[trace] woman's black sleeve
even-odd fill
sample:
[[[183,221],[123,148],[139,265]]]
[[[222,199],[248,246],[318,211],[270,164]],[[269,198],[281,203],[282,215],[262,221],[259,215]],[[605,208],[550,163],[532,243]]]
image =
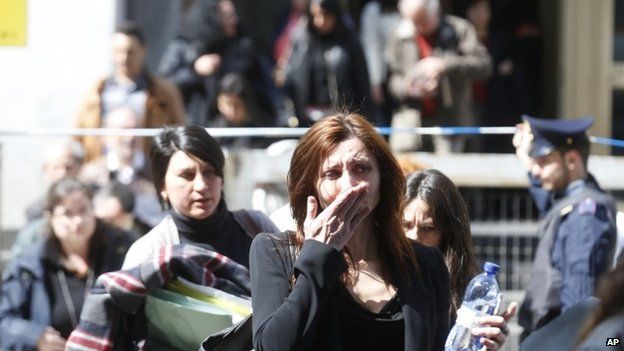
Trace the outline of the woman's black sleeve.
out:
[[[202,78],[194,71],[194,61],[190,57],[191,45],[177,39],[169,44],[160,62],[158,69],[158,73],[166,78],[177,86],[185,97],[194,89],[200,89],[202,82]]]
[[[371,88],[367,64],[363,49],[357,37],[354,37],[354,42],[352,51],[353,67],[355,75],[354,80],[357,103],[361,105],[361,110],[363,114],[369,118],[371,118],[373,113],[373,107],[370,92]]]
[[[441,254],[436,248],[434,252],[436,264],[436,271],[438,274],[434,275],[434,279],[437,296],[436,300],[438,313],[438,324],[436,330],[434,346],[433,350],[443,350],[445,342],[449,332],[450,286],[450,282],[448,270]]]
[[[269,234],[260,234],[253,241],[250,251],[250,267],[252,290],[253,320],[253,343],[256,351],[274,351],[300,349],[309,349],[314,342],[317,325],[327,300],[332,294],[333,288],[341,275],[347,268],[341,253],[328,245],[312,240],[306,240],[294,265],[296,282],[290,289],[289,276],[285,273],[284,264],[274,241]]]

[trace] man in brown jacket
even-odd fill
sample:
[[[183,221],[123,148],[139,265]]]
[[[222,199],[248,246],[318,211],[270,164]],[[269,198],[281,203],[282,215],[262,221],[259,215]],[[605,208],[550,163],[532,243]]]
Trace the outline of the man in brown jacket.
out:
[[[475,124],[472,100],[472,81],[488,78],[491,70],[491,60],[485,47],[479,43],[474,27],[466,20],[449,15],[441,16],[439,0],[400,0],[399,7],[403,19],[390,38],[386,50],[386,57],[389,67],[389,92],[400,102],[400,108],[393,118],[392,126],[398,127],[439,126],[470,126]],[[393,134],[390,139],[393,148],[400,151],[413,150],[421,144],[416,136],[409,134]],[[434,146],[437,152],[451,151],[460,152],[464,150],[465,138],[459,137],[450,138],[434,138]]]
[[[145,66],[145,56],[147,48],[143,33],[135,24],[127,23],[117,28],[113,35],[112,42],[114,69],[112,75],[98,80],[88,91],[80,106],[76,122],[76,126],[80,128],[100,128],[105,124],[103,120],[109,112],[119,108],[132,108],[141,118],[139,126],[146,128],[158,128],[167,125],[183,124],[185,120],[185,111],[180,92],[173,84],[161,77],[149,73]],[[77,137],[85,149],[87,162],[103,154],[101,138],[89,136]],[[145,143],[147,148],[150,143]]]

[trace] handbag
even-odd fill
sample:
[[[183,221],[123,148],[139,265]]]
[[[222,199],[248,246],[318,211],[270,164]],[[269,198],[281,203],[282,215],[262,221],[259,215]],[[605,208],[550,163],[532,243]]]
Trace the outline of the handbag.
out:
[[[246,318],[231,326],[208,336],[202,343],[199,351],[248,351],[253,350],[253,343],[252,314],[249,314]],[[273,239],[274,244],[279,251],[290,259],[285,261],[290,263],[290,269],[291,275],[297,255],[296,254],[296,248],[294,244],[291,240],[293,233],[288,231],[286,234],[287,238],[288,252],[284,252],[283,247],[283,243],[277,243],[277,238]],[[291,279],[291,290],[294,283]]]
[[[200,351],[210,351],[233,350],[248,351],[253,349],[252,338],[252,313],[245,318],[232,326],[231,326],[209,336],[202,342]]]

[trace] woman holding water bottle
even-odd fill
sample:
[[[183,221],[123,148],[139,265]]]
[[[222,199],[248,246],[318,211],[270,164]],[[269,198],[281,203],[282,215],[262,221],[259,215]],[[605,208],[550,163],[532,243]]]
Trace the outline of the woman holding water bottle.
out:
[[[462,303],[466,288],[471,279],[478,273],[476,261],[472,248],[472,240],[468,212],[464,202],[459,191],[452,181],[438,170],[429,169],[417,172],[408,177],[407,184],[403,222],[405,232],[408,237],[429,246],[437,247],[441,251],[450,274],[451,301],[450,316],[451,325],[455,323],[456,314]],[[473,335],[481,336],[480,342],[489,350],[498,350],[504,344],[509,333],[507,321],[515,315],[517,304],[513,301],[502,316],[492,316],[478,317],[477,322],[482,326],[472,329]]]

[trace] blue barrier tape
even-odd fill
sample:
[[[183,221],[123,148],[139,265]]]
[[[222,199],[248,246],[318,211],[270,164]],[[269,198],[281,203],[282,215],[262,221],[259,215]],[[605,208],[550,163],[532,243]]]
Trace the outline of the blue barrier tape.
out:
[[[64,129],[54,128],[34,128],[32,129],[0,129],[0,136],[10,137],[25,136],[102,136],[114,135],[135,136],[147,137],[154,136],[160,132],[159,128],[116,129],[108,128],[68,128]],[[388,135],[392,133],[405,133],[425,135],[467,135],[500,134],[513,134],[516,127],[424,127],[402,128],[381,127],[376,129],[383,135]],[[208,133],[216,137],[236,137],[241,136],[264,137],[297,137],[303,135],[309,128],[207,128]]]
[[[155,128],[122,129],[100,128],[31,128],[29,129],[0,129],[0,137],[51,137],[74,136],[100,136],[119,135],[149,137],[157,135],[161,129]],[[381,127],[377,131],[384,136],[393,133],[407,133],[425,135],[510,135],[515,133],[516,127],[425,127],[403,128]],[[215,137],[301,137],[309,128],[207,128],[208,132]],[[590,136],[589,140],[593,143],[615,147],[624,148],[624,140],[610,138]]]
[[[598,144],[610,146],[615,147],[624,148],[624,140],[623,140],[601,137],[590,136],[589,138],[590,142]]]
[[[514,134],[516,129],[515,127],[423,127],[403,128],[381,127],[377,129],[381,135],[388,135],[394,133],[407,133],[425,135],[499,135]]]

